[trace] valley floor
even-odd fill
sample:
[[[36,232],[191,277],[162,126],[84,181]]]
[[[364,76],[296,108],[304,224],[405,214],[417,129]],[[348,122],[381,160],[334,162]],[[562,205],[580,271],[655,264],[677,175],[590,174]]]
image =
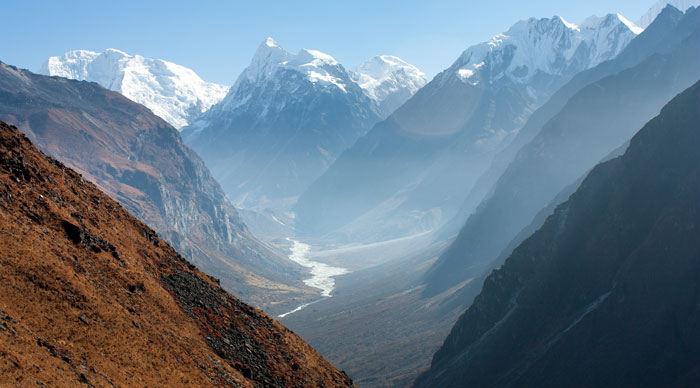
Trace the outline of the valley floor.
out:
[[[354,271],[336,278],[336,287],[330,298],[318,300],[293,313],[280,317],[281,322],[299,334],[335,365],[346,371],[359,387],[404,387],[409,385],[418,374],[429,366],[433,354],[437,350],[464,308],[460,300],[454,300],[454,292],[463,285],[431,298],[423,298],[421,282],[422,276],[446,246],[447,241],[424,248],[429,238],[427,233],[406,238],[368,245],[361,245],[310,252],[310,258],[332,265],[345,264]],[[383,259],[389,262],[379,263]]]

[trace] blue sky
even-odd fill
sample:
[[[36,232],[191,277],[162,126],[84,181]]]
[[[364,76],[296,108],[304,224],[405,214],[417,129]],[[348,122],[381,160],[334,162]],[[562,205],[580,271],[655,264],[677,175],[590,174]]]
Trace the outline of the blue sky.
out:
[[[372,56],[380,54],[396,55],[419,67],[431,77],[451,64],[464,49],[505,30],[516,21],[529,17],[548,17],[559,15],[572,22],[580,22],[588,16],[617,12],[634,21],[650,7],[654,0],[529,0],[496,0],[460,1],[452,0],[412,1],[408,0],[304,1],[147,1],[84,1],[80,0],[64,1],[0,0],[3,22],[3,35],[0,41],[0,61],[35,71],[48,56],[61,54],[72,49],[102,50],[112,47],[134,54],[164,59],[192,68],[205,80],[231,85],[248,63],[257,46],[269,35],[293,53],[302,48],[318,49],[332,55],[348,68]]]

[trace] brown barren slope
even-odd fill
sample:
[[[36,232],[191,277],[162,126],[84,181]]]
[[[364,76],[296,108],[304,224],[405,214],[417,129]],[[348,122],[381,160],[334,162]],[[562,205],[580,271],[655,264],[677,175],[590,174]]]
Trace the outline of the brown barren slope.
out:
[[[303,284],[305,270],[253,236],[197,154],[183,143],[176,129],[144,107],[95,83],[39,75],[0,62],[0,119],[19,128],[38,148],[77,171],[126,208],[130,213],[156,230],[161,237],[205,272],[221,279],[222,286],[244,300],[273,314],[287,311],[316,296],[317,292]]]
[[[157,237],[156,233],[126,212],[121,206],[75,172],[41,153],[15,128],[0,122],[0,386],[55,387],[89,386],[102,387],[173,387],[177,386],[306,387],[352,386],[352,382],[297,336],[263,313],[241,302],[224,291],[215,279],[203,274]]]

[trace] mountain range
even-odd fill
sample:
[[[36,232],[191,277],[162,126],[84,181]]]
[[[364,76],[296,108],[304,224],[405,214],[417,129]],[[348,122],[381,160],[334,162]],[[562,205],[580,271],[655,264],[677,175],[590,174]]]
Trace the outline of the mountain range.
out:
[[[536,133],[532,139],[521,148],[490,190],[489,194],[469,217],[452,246],[440,258],[427,275],[428,293],[440,292],[472,276],[473,272],[496,264],[492,262],[518,233],[531,222],[538,212],[562,190],[585,174],[587,170],[623,144],[647,121],[656,115],[666,102],[700,78],[700,13],[694,7],[685,14],[670,5],[640,37],[615,59],[579,75],[563,88],[532,119],[534,124],[554,110],[550,108],[566,101],[559,111],[541,125],[529,125],[518,135],[525,136]]]
[[[421,70],[393,55],[379,55],[348,69],[331,55],[309,48],[290,53],[271,38],[264,39],[232,87],[205,82],[190,68],[109,48],[101,53],[77,49],[46,60],[39,74],[0,63],[0,386],[98,386],[353,387],[353,380],[362,387],[695,386],[700,376],[700,152],[700,0],[659,0],[635,24],[617,12],[573,23],[559,16],[521,20],[488,41],[470,46],[429,82]]]
[[[406,386],[417,371],[428,366],[434,350],[440,347],[442,330],[453,325],[460,312],[469,307],[492,270],[499,267],[516,247],[541,227],[547,217],[576,190],[587,173],[597,162],[613,158],[624,153],[629,138],[675,94],[693,82],[693,75],[700,67],[694,40],[689,38],[700,24],[694,11],[685,15],[673,8],[668,8],[641,34],[635,37],[617,57],[576,75],[534,113],[508,146],[496,156],[488,171],[496,176],[491,185],[502,175],[506,167],[528,172],[523,181],[533,180],[531,185],[516,185],[515,193],[540,189],[552,196],[510,196],[508,200],[488,205],[489,216],[499,223],[489,224],[486,217],[471,230],[471,245],[460,245],[464,238],[453,243],[452,233],[446,233],[426,250],[415,249],[404,257],[338,278],[338,296],[315,304],[312,311],[302,311],[283,320],[338,366],[348,371],[359,384],[370,387]],[[510,222],[520,222],[520,204],[533,211],[518,228],[515,235],[502,238],[501,233],[510,233]],[[502,243],[489,259],[479,255],[479,244],[500,239]],[[539,149],[545,157],[556,157],[552,163],[531,163]],[[389,253],[380,250],[367,252],[367,256],[390,255],[399,249],[393,245]],[[545,125],[558,115],[556,130],[542,130]],[[528,158],[513,160],[524,145],[528,151]],[[570,180],[563,180],[551,170],[569,173]],[[539,148],[527,145],[537,137]],[[488,203],[490,186],[483,189]],[[347,259],[363,260],[358,254]],[[465,224],[468,214],[460,221],[460,227]],[[515,174],[506,182],[515,183]],[[537,166],[547,167],[537,174]]]
[[[593,16],[578,26],[559,17],[522,20],[487,42],[468,48],[449,68],[442,72],[385,120],[379,123],[339,157],[335,163],[302,194],[296,208],[296,232],[305,237],[330,237],[335,240],[373,242],[434,230],[451,219],[459,210],[477,178],[487,169],[495,155],[510,143],[531,114],[575,74],[616,56],[641,30],[622,16],[613,14],[601,18]]]

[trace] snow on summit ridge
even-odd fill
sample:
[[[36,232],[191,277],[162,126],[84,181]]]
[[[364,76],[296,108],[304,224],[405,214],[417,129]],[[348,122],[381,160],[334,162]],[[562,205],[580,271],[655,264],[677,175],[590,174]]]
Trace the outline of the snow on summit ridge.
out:
[[[316,50],[302,49],[295,55],[285,50],[272,38],[268,36],[259,46],[250,64],[241,74],[232,88],[232,95],[243,83],[253,81],[262,82],[271,80],[279,70],[291,70],[302,74],[305,78],[321,87],[333,86],[346,93],[346,83],[340,73],[346,72],[332,56]]]
[[[372,58],[360,64],[351,70],[351,77],[377,105],[377,109],[382,116],[386,117],[407,100],[427,83],[426,75],[414,66],[397,57],[389,55],[380,55]]]
[[[147,58],[140,55],[130,55],[122,51],[110,48],[101,53],[85,50],[76,50],[70,51],[61,56],[52,56],[45,62],[40,71],[41,74],[95,82],[111,90],[119,92],[128,98],[149,108],[157,115],[179,129],[187,125],[192,118],[202,113],[225,97],[229,87],[203,81],[193,70],[164,60]]]
[[[517,22],[508,31],[497,35],[489,41],[468,48],[453,65],[452,69],[462,81],[476,85],[482,82],[492,83],[507,79],[518,84],[528,84],[537,74],[564,75],[572,75],[615,57],[642,29],[619,14],[610,14],[602,17],[590,17],[580,24],[571,23],[559,16],[540,19],[532,18]]]

